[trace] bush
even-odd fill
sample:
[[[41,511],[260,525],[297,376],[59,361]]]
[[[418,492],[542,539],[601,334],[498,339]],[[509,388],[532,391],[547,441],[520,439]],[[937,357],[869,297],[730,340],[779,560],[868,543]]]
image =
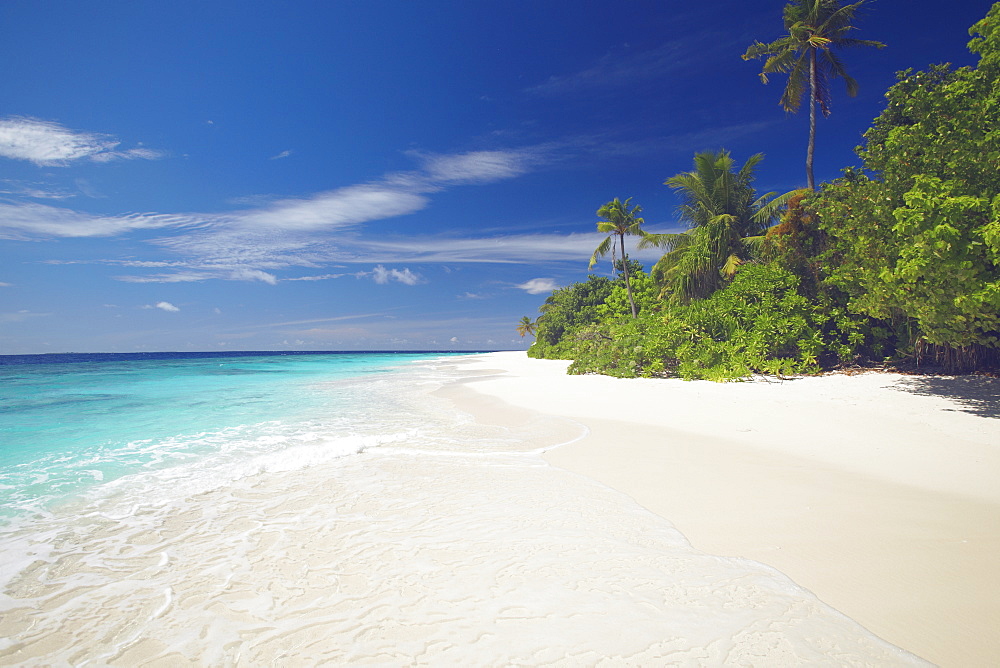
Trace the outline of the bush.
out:
[[[571,373],[600,373],[622,377],[674,375],[687,379],[730,380],[745,378],[758,373],[778,375],[819,372],[821,357],[850,360],[877,336],[866,330],[866,322],[853,319],[842,311],[827,312],[822,303],[811,301],[799,293],[799,278],[788,270],[772,265],[745,265],[730,285],[707,298],[687,305],[668,307],[659,313],[648,310],[636,320],[597,324],[576,332]]]

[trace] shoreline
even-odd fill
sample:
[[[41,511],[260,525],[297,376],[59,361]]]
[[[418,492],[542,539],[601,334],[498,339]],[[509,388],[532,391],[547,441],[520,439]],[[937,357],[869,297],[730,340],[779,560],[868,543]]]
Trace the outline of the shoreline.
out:
[[[449,392],[459,407],[488,422],[503,422],[515,409],[566,418],[587,426],[588,435],[545,453],[549,464],[596,480],[635,499],[642,506],[673,523],[697,549],[711,554],[748,558],[774,567],[886,641],[943,666],[987,665],[1000,654],[1000,603],[994,593],[1000,590],[1000,484],[1000,420],[996,419],[990,397],[948,397],[947,379],[913,381],[896,374],[812,377],[783,382],[730,384],[564,375],[568,362],[530,359],[522,352],[485,354],[463,360],[461,369],[481,372],[461,385],[474,392]],[[977,381],[990,391],[994,379]]]
[[[274,664],[290,660],[302,665],[788,665],[923,666],[926,662],[877,637],[770,567],[753,561],[715,556],[695,549],[674,525],[610,486],[545,462],[543,452],[586,442],[584,422],[509,404],[467,387],[497,379],[502,372],[467,367],[469,357],[423,360],[382,373],[304,379],[285,388],[289,396],[297,389],[324,399],[314,412],[291,417],[282,447],[262,459],[254,457],[252,433],[238,430],[218,446],[239,456],[219,463],[207,457],[103,486],[98,492],[3,533],[0,598],[0,665]],[[232,475],[232,461],[250,458],[258,463]],[[202,472],[217,484],[184,486]],[[346,440],[358,447],[337,451]]]

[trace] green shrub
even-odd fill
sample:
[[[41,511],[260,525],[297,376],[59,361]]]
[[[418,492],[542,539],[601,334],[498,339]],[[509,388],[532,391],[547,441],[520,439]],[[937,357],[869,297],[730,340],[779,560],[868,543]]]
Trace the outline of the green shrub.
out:
[[[667,307],[659,313],[648,310],[636,320],[599,324],[576,333],[574,361],[569,373],[599,373],[623,377],[674,375],[687,379],[730,380],[745,378],[757,373],[780,375],[818,372],[823,355],[850,359],[869,338],[862,325],[839,311],[831,315],[822,305],[799,294],[799,278],[788,270],[772,265],[745,265],[730,285],[707,298],[687,305]]]

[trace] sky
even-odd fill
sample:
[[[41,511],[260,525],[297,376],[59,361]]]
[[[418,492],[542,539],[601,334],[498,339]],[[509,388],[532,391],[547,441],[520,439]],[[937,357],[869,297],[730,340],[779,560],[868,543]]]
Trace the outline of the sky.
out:
[[[640,0],[354,0],[316,1],[4,0],[0,8],[0,353],[270,350],[490,350],[527,348],[531,341],[514,330],[522,315],[534,316],[552,289],[586,279],[589,257],[604,236],[596,234],[597,209],[616,196],[642,206],[647,231],[680,231],[676,197],[663,180],[690,169],[695,152],[728,149],[739,164],[757,152],[765,154],[755,181],[760,193],[804,187],[808,113],[786,114],[778,105],[785,78],[758,79],[761,63],[739,58],[751,43],[781,37],[783,1],[721,0],[700,3]],[[815,177],[826,182],[858,162],[854,149],[880,110],[897,71],[942,62],[974,66],[967,31],[992,5],[988,1],[872,0],[861,9],[856,37],[886,42],[886,49],[855,49],[840,54],[861,87],[857,98],[848,98],[840,81],[833,88],[832,116],[818,121]],[[632,255],[649,266],[658,258],[649,251]],[[601,261],[593,272],[610,276],[610,261]]]

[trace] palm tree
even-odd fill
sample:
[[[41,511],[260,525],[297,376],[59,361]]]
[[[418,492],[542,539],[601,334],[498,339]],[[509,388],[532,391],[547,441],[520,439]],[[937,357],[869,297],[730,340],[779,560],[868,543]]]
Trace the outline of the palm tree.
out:
[[[597,222],[597,231],[609,234],[594,251],[589,263],[588,270],[593,268],[599,258],[604,256],[610,251],[614,254],[616,235],[620,242],[622,262],[621,266],[633,318],[637,318],[637,310],[633,296],[625,247],[624,237],[628,235],[643,236],[647,234],[641,229],[644,219],[636,216],[643,209],[638,205],[628,208],[632,198],[628,198],[623,202],[616,198],[597,209],[597,215],[605,219]]]
[[[865,0],[842,6],[839,0],[793,0],[785,6],[783,14],[784,26],[788,34],[768,44],[754,42],[741,57],[745,60],[767,56],[760,74],[761,79],[766,85],[769,73],[788,73],[788,81],[779,102],[786,112],[797,112],[807,87],[809,92],[810,128],[806,165],[808,189],[815,190],[813,168],[816,122],[816,105],[820,106],[825,118],[830,115],[830,80],[837,77],[844,79],[849,97],[855,97],[859,85],[846,71],[838,56],[834,52],[834,48],[866,46],[881,48],[886,45],[878,41],[857,39],[846,36],[855,28],[852,24],[856,12]]]
[[[522,338],[527,335],[535,335],[538,329],[538,325],[537,321],[532,321],[529,316],[523,316],[520,321],[516,329]]]
[[[672,234],[646,234],[639,244],[640,248],[654,246],[669,249],[651,271],[673,300],[684,302],[709,296],[735,274],[739,266],[755,256],[755,248],[763,239],[763,233],[774,221],[778,210],[793,193],[777,196],[772,192],[757,197],[753,184],[755,167],[763,158],[762,154],[754,154],[738,170],[728,151],[697,153],[694,158],[695,169],[667,179],[665,184],[678,191],[684,203],[679,207],[680,218],[691,227],[687,232]]]

